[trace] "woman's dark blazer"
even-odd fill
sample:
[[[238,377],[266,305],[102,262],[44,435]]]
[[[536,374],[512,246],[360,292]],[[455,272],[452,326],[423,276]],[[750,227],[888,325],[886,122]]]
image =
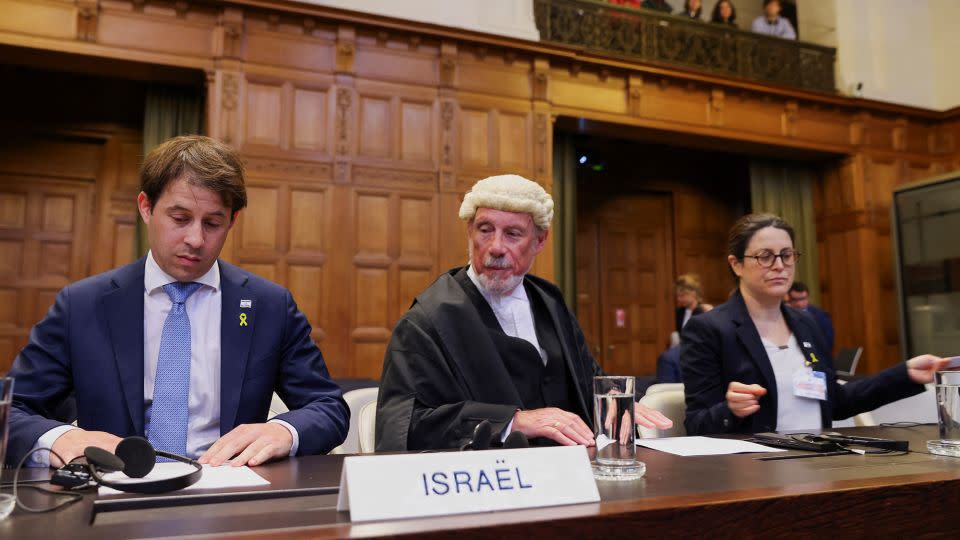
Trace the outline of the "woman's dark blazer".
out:
[[[681,367],[686,397],[686,414],[685,425],[688,436],[721,433],[756,433],[776,430],[778,396],[774,372],[756,327],[749,315],[741,294],[738,290],[727,302],[706,313],[691,318],[681,333]],[[812,317],[808,314],[783,305],[782,312],[804,355],[815,370],[824,372],[828,381],[827,400],[821,402],[822,427],[829,428],[833,419],[842,419],[924,391],[924,385],[914,383],[909,379],[904,362],[872,376],[841,385],[837,381],[830,354],[821,331]],[[727,407],[725,396],[730,381],[759,385],[767,389],[767,394],[759,399],[760,410],[744,419],[737,418]]]

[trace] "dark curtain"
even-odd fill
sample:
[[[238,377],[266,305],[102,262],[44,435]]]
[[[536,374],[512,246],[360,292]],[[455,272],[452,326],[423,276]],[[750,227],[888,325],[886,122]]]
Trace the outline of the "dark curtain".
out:
[[[175,136],[201,133],[203,128],[204,106],[202,91],[197,88],[157,85],[151,85],[146,91],[143,137],[143,152],[144,156],[165,140]],[[137,220],[137,234],[135,238],[134,253],[135,259],[145,255],[149,249],[146,227],[142,220]]]
[[[553,177],[554,219],[553,232],[555,267],[555,280],[571,310],[576,310],[576,214],[577,202],[576,159],[573,136],[556,132],[554,139],[553,152]]]
[[[796,237],[795,248],[803,254],[797,264],[795,279],[806,283],[810,290],[811,303],[819,304],[820,298],[818,257],[812,187],[814,172],[809,168],[800,164],[788,162],[754,160],[750,163],[751,197],[753,212],[762,212],[775,214],[783,218],[794,228]]]

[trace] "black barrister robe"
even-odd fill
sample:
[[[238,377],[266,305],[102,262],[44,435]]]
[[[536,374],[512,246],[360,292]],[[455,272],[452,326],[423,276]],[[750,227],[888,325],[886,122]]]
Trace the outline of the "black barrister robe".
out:
[[[394,451],[455,448],[467,441],[478,423],[485,419],[492,423],[493,433],[500,434],[523,404],[505,364],[512,359],[503,357],[485,321],[496,320],[492,310],[468,277],[465,267],[453,269],[442,275],[425,291],[415,299],[410,309],[398,322],[386,353],[378,398],[376,425],[376,451]],[[570,401],[575,405],[576,413],[592,426],[592,377],[603,374],[590,353],[579,325],[564,303],[559,289],[545,280],[527,274],[523,281],[531,302],[542,301],[558,337],[567,372],[571,377]]]

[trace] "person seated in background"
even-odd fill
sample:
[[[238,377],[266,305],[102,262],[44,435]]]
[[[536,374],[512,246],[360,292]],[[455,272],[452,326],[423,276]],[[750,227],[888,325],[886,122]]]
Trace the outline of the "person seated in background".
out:
[[[712,12],[711,19],[711,23],[723,24],[737,27],[736,18],[736,8],[731,0],[721,0],[716,3]]]
[[[685,0],[684,8],[678,15],[682,17],[688,18],[696,20],[701,20],[702,10],[702,4],[701,0]]]
[[[681,334],[681,367],[686,396],[686,430],[688,435],[808,430],[831,427],[833,420],[845,418],[924,391],[924,384],[932,381],[935,372],[944,368],[949,360],[930,355],[918,356],[874,375],[843,385],[838,384],[830,353],[820,328],[810,315],[784,305],[783,300],[793,281],[796,262],[800,254],[794,249],[794,229],[779,217],[768,214],[750,214],[736,221],[729,234],[727,262],[738,283],[738,289],[728,301],[709,312],[692,318]]]
[[[833,351],[835,343],[834,340],[834,329],[832,320],[828,313],[821,309],[813,305],[809,301],[809,289],[803,282],[795,281],[791,286],[785,299],[786,303],[791,307],[800,311],[804,311],[812,315],[823,333],[828,350]]]
[[[655,382],[659,384],[670,383],[678,383],[682,382],[680,363],[680,343],[679,332],[673,331],[670,336],[670,342],[668,348],[657,357],[656,374]]]
[[[714,306],[702,303],[702,288],[699,278],[696,274],[685,274],[678,277],[675,283],[676,303],[677,307],[675,313],[676,331],[680,332],[692,316],[700,314],[710,310]]]
[[[339,387],[331,379],[305,316],[298,310],[289,290],[218,259],[227,235],[247,201],[243,166],[238,153],[220,141],[198,135],[169,139],[147,155],[140,172],[141,190],[136,203],[148,230],[150,252],[134,263],[73,283],[61,290],[45,318],[32,329],[28,343],[16,358],[9,373],[16,381],[9,421],[8,465],[16,466],[32,449],[52,449],[33,453],[30,465],[61,467],[94,446],[113,452],[123,436],[145,436],[156,449],[194,458],[217,467],[232,458],[232,465],[258,465],[277,457],[326,453],[344,441],[350,416]],[[290,411],[267,421],[272,392],[277,392]]]
[[[673,7],[665,0],[643,0],[641,7],[645,9],[649,9],[658,11],[663,12],[668,14],[672,13]]]
[[[790,21],[785,18],[780,16],[781,8],[779,0],[764,0],[764,14],[757,17],[753,22],[751,27],[753,32],[786,39],[795,40],[797,36],[795,31]]]
[[[397,324],[386,352],[378,397],[375,434],[377,451],[392,451],[457,448],[469,440],[475,428],[484,420],[490,422],[496,442],[502,443],[511,432],[522,432],[532,444],[595,445],[592,426],[593,377],[603,373],[591,354],[579,324],[555,285],[528,273],[536,257],[545,246],[553,214],[553,200],[539,184],[517,175],[501,175],[479,180],[465,196],[458,216],[467,222],[468,266],[450,269],[417,297]],[[636,423],[665,430],[673,423],[661,414],[636,403]]]

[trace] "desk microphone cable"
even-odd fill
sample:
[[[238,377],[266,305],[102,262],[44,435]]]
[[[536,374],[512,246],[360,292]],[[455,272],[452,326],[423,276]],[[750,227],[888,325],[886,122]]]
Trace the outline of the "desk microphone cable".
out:
[[[12,487],[14,498],[18,507],[23,510],[30,513],[45,513],[62,508],[79,501],[83,498],[83,494],[67,491],[61,491],[55,490],[39,485],[35,485],[33,481],[29,484],[20,485],[19,476],[27,461],[32,455],[40,451],[46,451],[55,456],[62,462],[66,463],[62,457],[51,449],[41,448],[34,448],[23,457],[17,466],[14,476]],[[26,505],[19,496],[18,488],[32,489],[52,496],[67,497],[52,506],[44,508],[33,507]]]

